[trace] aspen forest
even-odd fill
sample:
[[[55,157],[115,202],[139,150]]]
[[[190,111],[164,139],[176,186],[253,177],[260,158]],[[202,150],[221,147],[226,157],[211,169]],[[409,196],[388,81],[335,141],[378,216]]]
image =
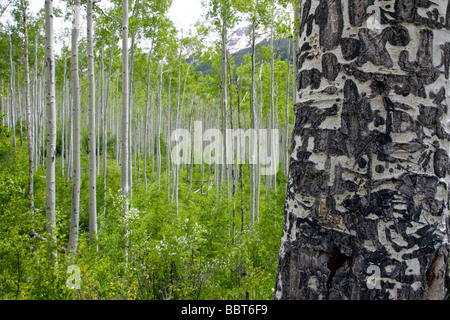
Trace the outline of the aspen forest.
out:
[[[203,1],[198,21],[190,30],[179,30],[169,16],[172,0],[42,1],[37,11],[31,11],[32,0],[2,1],[0,23],[0,164],[0,298],[7,299],[84,300],[88,299],[115,300],[137,299],[154,300],[248,299],[272,299],[283,221],[283,211],[288,168],[289,137],[293,122],[293,5],[287,1],[219,0]],[[221,163],[213,152],[212,161],[194,161],[214,138],[205,136],[210,127],[225,133],[227,129],[277,129],[278,135],[272,142],[280,156],[274,174],[265,175],[260,166],[248,161],[238,161],[238,154],[233,154],[231,161]],[[241,38],[248,44],[241,56],[228,53],[229,38],[238,25],[248,31]],[[177,129],[190,133],[193,152],[181,151],[183,161],[176,163],[171,156],[180,140],[174,133]],[[242,148],[244,157],[259,143]]]
[[[273,300],[277,306],[280,300],[444,300],[450,297],[449,260],[450,256],[449,199],[450,167],[450,0],[423,1],[413,0],[0,0],[0,300],[179,300],[186,301]],[[199,314],[189,305],[181,314]]]

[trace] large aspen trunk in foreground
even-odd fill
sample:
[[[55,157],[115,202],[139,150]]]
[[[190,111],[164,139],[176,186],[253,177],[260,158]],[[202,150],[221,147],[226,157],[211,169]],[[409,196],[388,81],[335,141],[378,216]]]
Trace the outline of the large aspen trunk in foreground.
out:
[[[299,2],[301,20],[296,59],[298,68],[295,116],[285,210],[285,225],[281,242],[275,299],[444,299],[448,291],[448,245],[449,123],[448,119],[450,50],[450,1],[305,0]]]

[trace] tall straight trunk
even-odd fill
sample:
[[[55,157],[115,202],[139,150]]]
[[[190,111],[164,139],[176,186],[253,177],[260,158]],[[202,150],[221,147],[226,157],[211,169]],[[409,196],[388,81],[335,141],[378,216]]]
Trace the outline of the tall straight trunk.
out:
[[[55,88],[55,65],[54,60],[53,37],[54,34],[53,29],[54,20],[53,9],[53,0],[45,0],[46,52],[47,76],[47,84],[46,88],[47,96],[47,149],[46,153],[47,157],[46,162],[46,228],[48,243],[48,248],[52,259],[56,262],[57,251],[56,248],[56,219],[55,214],[56,206],[55,193],[56,193],[55,184],[56,143],[57,136],[56,117]]]
[[[256,53],[255,49],[256,43],[256,22],[254,17],[252,22],[251,29],[251,72],[250,107],[251,122],[250,126],[252,130],[257,128],[256,91],[255,73],[256,61]],[[250,172],[249,176],[250,182],[250,224],[252,225],[254,222],[255,213],[256,191],[255,193],[256,185],[256,166],[253,162],[250,154],[250,161],[249,168]]]
[[[95,115],[96,108],[95,101],[95,79],[93,43],[93,0],[88,0],[87,5],[87,38],[88,72],[88,101],[89,123],[88,137],[89,147],[89,237],[91,243],[95,243],[97,239],[97,212],[96,189],[96,172],[97,174],[96,165],[97,167],[96,158],[96,131],[95,124],[96,126]]]
[[[150,100],[151,96],[150,91],[150,81],[151,59],[151,55],[153,48],[153,44],[152,47],[149,51],[148,53],[147,70],[147,76],[146,99],[146,105],[144,139],[144,144],[143,167],[143,175],[144,185],[147,186],[147,163],[148,141],[148,124],[149,118]]]
[[[67,104],[65,103],[67,102],[66,98],[67,92],[66,88],[67,69],[66,64],[67,66],[67,58],[65,58],[64,61],[64,73],[62,93],[62,119],[61,124],[62,122],[61,143],[61,170],[63,177],[65,174],[65,168],[67,161],[67,146],[66,148],[67,140],[67,131],[66,108]]]
[[[81,23],[80,13],[81,7],[80,0],[75,0],[73,7],[72,49],[72,71],[72,97],[73,101],[72,110],[73,134],[72,140],[73,158],[73,168],[72,197],[71,219],[68,248],[69,252],[75,254],[77,250],[79,233],[79,216],[80,194],[81,179],[80,164],[80,127],[81,123],[80,100],[79,62],[78,61],[79,57],[78,48],[78,42],[80,31],[80,21]]]
[[[23,125],[22,127],[23,115],[22,104],[20,86],[20,81],[18,80],[17,83],[18,104],[19,115],[20,133],[20,144],[22,147],[23,143]],[[19,68],[17,68],[17,79],[19,79]]]
[[[99,71],[97,77],[98,78],[97,83],[97,90],[94,89],[96,95],[94,98],[94,104],[99,107],[94,109],[95,111],[95,128],[94,133],[95,131],[94,139],[96,139],[96,154],[98,155],[96,158],[96,169],[95,174],[98,176],[100,173],[100,161],[101,157],[100,156],[103,152],[102,144],[101,140],[101,128],[102,126],[101,121],[103,118],[103,101],[102,97],[104,94],[103,86],[104,88],[104,56],[103,47],[100,50],[100,56]],[[94,87],[95,89],[95,82]]]
[[[236,188],[235,177],[236,171],[234,167],[235,163],[234,151],[235,149],[233,146],[233,140],[229,149],[233,151],[233,164],[230,164],[231,182],[232,180],[231,190],[229,187],[230,194],[233,200],[232,222],[232,226],[233,238],[234,239],[235,230],[236,204],[235,198]],[[227,61],[228,75],[227,80],[229,95],[229,101],[230,109],[229,113],[230,125],[230,129],[234,129],[233,126],[233,96],[232,83],[231,64],[228,58]],[[237,158],[236,159],[236,167],[237,165]],[[239,152],[237,155],[239,156]]]
[[[170,161],[171,145],[171,132],[172,128],[171,121],[171,85],[172,79],[170,76],[169,80],[167,104],[167,126],[166,147],[166,167],[167,185],[168,201],[170,198],[170,169],[171,165]]]
[[[16,148],[15,122],[15,82],[14,84],[15,77],[15,73],[13,59],[13,51],[11,37],[11,32],[9,28],[8,30],[9,45],[10,53],[9,51],[10,61],[10,82],[11,108],[11,119],[12,139],[12,143],[14,148]]]
[[[162,111],[162,91],[163,69],[163,63],[164,62],[160,61],[160,66],[158,93],[158,99],[157,122],[157,130],[156,143],[157,153],[156,157],[157,161],[157,170],[158,188],[160,188],[161,178],[161,133]]]
[[[283,141],[285,152],[284,151],[285,157],[285,161],[283,165],[283,171],[287,177],[289,170],[289,158],[290,160],[289,151],[289,108],[290,85],[291,67],[291,54],[290,50],[291,46],[291,42],[292,41],[288,40],[287,47],[287,67],[286,88],[285,111],[285,132]]]
[[[122,154],[121,167],[121,185],[122,195],[125,199],[124,208],[123,207],[125,213],[128,209],[129,181],[129,104],[128,76],[129,74],[128,61],[128,0],[123,0],[123,13],[122,44],[122,125],[121,129],[122,137],[122,146],[121,150]]]
[[[28,192],[29,202],[29,209],[32,217],[34,210],[34,152],[33,135],[32,118],[30,102],[30,83],[29,79],[28,44],[28,36],[27,17],[26,8],[23,0],[21,0],[21,7],[23,15],[24,29],[24,50],[25,84],[24,97],[26,113],[27,125],[27,143],[28,147],[29,177],[29,188]]]
[[[128,106],[129,110],[127,114],[128,114],[128,124],[129,122],[128,129],[128,155],[129,159],[128,160],[128,171],[129,169],[128,175],[129,183],[128,181],[129,189],[129,193],[128,195],[131,201],[132,198],[133,174],[133,160],[132,162],[133,154],[132,152],[133,148],[133,139],[134,135],[132,133],[132,128],[133,124],[132,117],[135,110],[134,109],[134,64],[135,42],[135,33],[131,33],[131,42],[129,66],[129,83],[128,102]]]
[[[272,21],[270,28],[270,34],[271,32],[270,39],[270,114],[269,125],[268,130],[273,129],[274,123],[274,103],[275,105],[274,98],[275,100],[274,93],[274,43],[273,45],[274,39],[274,27]],[[273,175],[266,175],[266,193],[268,193],[272,187],[273,179]],[[272,140],[272,135],[269,134],[268,137],[269,150],[273,150],[273,146],[274,142]]]
[[[38,43],[37,39],[39,34],[36,34],[35,39],[34,63],[33,74],[33,92],[32,99],[30,107],[31,109],[32,125],[33,135],[32,133],[33,143],[33,148],[34,156],[33,154],[34,166],[38,170],[39,159],[38,154],[39,150],[38,145],[39,138],[38,131],[39,127],[38,123],[39,115],[39,104],[40,100],[38,97],[39,92],[38,89],[39,88],[38,83],[38,73],[37,64],[38,62],[37,57]]]
[[[228,20],[224,11],[222,14],[222,47],[221,74],[222,78],[221,83],[222,88],[221,105],[222,124],[222,128],[223,132],[226,132],[227,126],[227,63],[227,47],[226,49],[227,41],[227,28]],[[226,162],[226,158],[225,156],[227,148],[227,139],[224,139],[223,147],[223,151],[221,152],[220,159],[222,164],[221,168],[221,178],[225,176],[227,183],[227,190],[230,191],[228,186],[229,180],[229,167]],[[220,195],[220,191],[218,194]]]
[[[180,116],[181,110],[181,103],[180,105],[181,97],[181,72],[182,52],[182,48],[180,47],[178,62],[178,78],[177,87],[176,106],[174,124],[175,122],[175,128],[174,126],[175,132],[179,127],[179,122],[178,120]],[[175,215],[178,216],[178,178],[180,166],[179,164],[174,164],[172,171],[173,173],[173,188],[172,201],[175,201],[176,209]]]
[[[293,100],[294,106],[297,102],[298,98],[297,93],[296,80],[298,76],[298,64],[296,60],[296,51],[299,45],[299,37],[295,35],[299,35],[300,31],[300,22],[301,24],[300,15],[300,7],[299,3],[303,0],[296,0],[296,2],[294,5],[294,23],[293,21],[294,26],[293,49],[292,56],[293,54],[293,69],[294,79],[292,88],[293,90]],[[306,15],[305,18],[307,18]]]
[[[107,190],[106,192],[107,166],[107,148],[108,150],[107,141],[107,133],[106,118],[106,114],[110,108],[109,109],[109,104],[111,100],[110,94],[111,90],[111,83],[112,69],[114,50],[115,40],[116,24],[114,24],[109,60],[108,77],[106,89],[106,93],[104,107],[103,130],[103,146],[104,150],[103,157],[103,213],[107,212],[106,211],[106,198]],[[114,126],[110,125],[110,129]]]
[[[281,242],[275,299],[375,299],[406,300],[444,299],[448,291],[449,239],[449,144],[450,136],[447,88],[450,65],[450,1],[428,2],[397,1],[387,12],[384,4],[371,2],[341,1],[305,1],[300,2],[302,17],[296,53],[299,65],[297,84],[299,100],[294,106],[296,117],[291,150],[296,150],[291,159],[285,206],[285,224]],[[366,12],[383,12],[381,21]],[[307,23],[315,11],[315,23]]]

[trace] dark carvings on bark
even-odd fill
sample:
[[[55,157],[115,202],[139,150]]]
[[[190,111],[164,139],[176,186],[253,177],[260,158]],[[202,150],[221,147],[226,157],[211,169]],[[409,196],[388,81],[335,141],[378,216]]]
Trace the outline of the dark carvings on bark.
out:
[[[301,22],[297,55],[297,84],[299,103],[293,107],[296,115],[291,151],[290,173],[285,208],[285,226],[281,245],[275,299],[443,299],[447,292],[449,250],[448,201],[450,127],[447,118],[450,95],[448,83],[450,63],[450,1],[386,0],[303,0],[301,4]],[[369,9],[376,7],[380,14],[381,30],[368,28],[367,21],[374,13]],[[370,273],[371,268],[378,270],[379,274]]]

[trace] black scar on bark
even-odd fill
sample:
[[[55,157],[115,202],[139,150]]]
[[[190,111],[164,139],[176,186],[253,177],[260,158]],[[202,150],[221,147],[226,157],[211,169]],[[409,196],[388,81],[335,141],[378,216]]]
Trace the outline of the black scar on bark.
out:
[[[320,87],[322,74],[318,69],[314,68],[310,70],[302,70],[299,75],[298,80],[298,91],[307,87],[310,85],[312,89],[317,89]]]
[[[350,24],[354,27],[361,27],[370,15],[370,14],[367,13],[367,9],[372,5],[374,4],[374,0],[348,0],[349,10],[349,14]]]
[[[303,34],[304,30],[305,27],[309,20],[312,20],[312,17],[309,16],[309,14],[311,7],[311,1],[313,0],[306,0],[302,10],[302,17],[300,23],[299,37]]]
[[[433,98],[433,103],[437,105],[440,105],[445,98],[446,92],[445,88],[443,87],[436,93],[432,92],[431,91],[429,95],[432,100]]]
[[[431,1],[425,0],[396,0],[394,7],[394,13],[391,14],[395,20],[412,23],[419,25],[440,29],[444,28],[448,28],[449,9],[447,6],[447,12],[446,17],[439,17],[439,11],[435,7],[432,11],[426,11],[427,17],[421,16],[418,12],[418,8],[422,8],[429,9],[433,4],[436,5],[436,3]]]
[[[378,34],[373,31],[366,28],[361,28],[358,33],[359,38],[362,46],[361,53],[355,63],[359,67],[369,61],[378,66],[384,65],[387,68],[393,68],[393,62],[391,56],[386,48],[386,44],[388,40],[388,38],[382,34]]]
[[[319,33],[320,38],[319,40],[321,48],[324,52],[331,50],[337,47],[340,43],[340,38],[341,40],[344,24],[342,6],[341,0],[321,0],[317,8],[316,7],[315,18],[315,22],[320,26]],[[329,22],[329,17],[334,16],[333,20]]]
[[[344,59],[348,61],[356,58],[360,55],[361,51],[361,43],[358,39],[348,38],[342,38],[340,43],[341,49],[343,56]]]
[[[450,43],[447,42],[439,47],[441,48],[443,52],[442,61],[441,65],[442,64],[444,65],[445,75],[446,79],[449,79],[450,60]],[[450,6],[450,0],[449,2],[449,8]]]
[[[433,135],[437,136],[439,139],[443,139],[447,140],[450,139],[450,135],[445,131],[440,120],[445,111],[447,113],[447,107],[443,105],[433,106],[426,106],[422,104],[419,104],[419,113],[418,120],[421,125],[431,130]]]
[[[340,70],[340,65],[336,56],[332,53],[325,53],[322,58],[322,73],[325,78],[329,81],[333,81],[338,77]]]
[[[449,1],[447,6],[446,17],[446,21],[445,26],[447,30],[450,30],[450,1]]]
[[[406,46],[410,43],[411,39],[408,29],[403,26],[394,25],[386,28],[383,30],[382,35],[391,45],[396,46]]]
[[[441,178],[445,178],[445,177],[449,171],[449,165],[450,161],[449,157],[447,153],[444,149],[438,149],[434,154],[434,158],[433,163],[434,167],[434,171],[437,177]]]

